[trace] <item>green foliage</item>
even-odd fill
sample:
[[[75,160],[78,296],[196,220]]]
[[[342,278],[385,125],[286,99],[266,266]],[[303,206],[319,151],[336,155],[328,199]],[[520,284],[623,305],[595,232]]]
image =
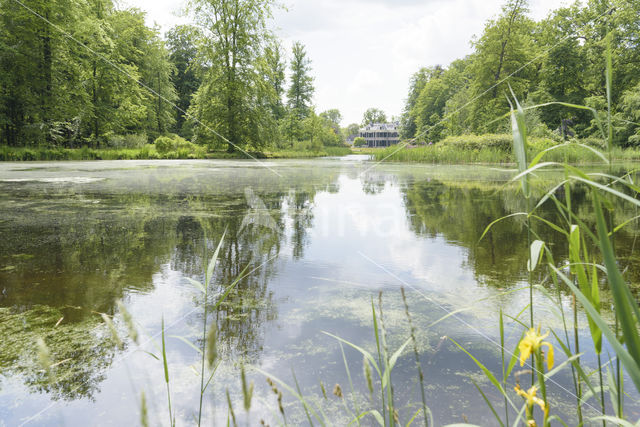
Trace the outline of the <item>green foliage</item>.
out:
[[[191,98],[197,90],[202,82],[201,78],[203,71],[203,67],[198,60],[198,44],[202,37],[202,34],[199,28],[189,25],[181,25],[173,28],[166,34],[166,41],[167,47],[170,53],[169,58],[176,71],[172,78],[175,88],[177,96],[176,105],[181,111],[177,111],[177,118],[174,127],[174,131],[184,137],[191,137],[192,133],[190,129],[186,124],[186,118],[185,113],[188,109],[191,102]]]
[[[262,147],[273,139],[276,129],[275,120],[271,113],[272,100],[277,97],[274,88],[266,82],[260,68],[263,61],[265,40],[271,38],[266,26],[266,20],[270,15],[272,1],[252,0],[197,0],[192,3],[192,12],[197,23],[209,35],[202,41],[200,52],[208,67],[204,75],[202,84],[194,95],[189,111],[197,120],[193,125],[195,133],[194,142],[215,146],[225,146],[229,152],[244,147],[250,149]]]
[[[387,119],[386,114],[381,110],[377,108],[369,108],[364,112],[362,124],[364,126],[375,123],[386,123]]]
[[[515,159],[511,150],[512,139],[511,135],[495,134],[465,135],[448,137],[436,144],[414,147],[407,147],[399,150],[398,147],[390,147],[383,150],[376,150],[373,152],[375,160],[399,161],[428,163],[483,163],[494,164],[515,163]],[[602,140],[594,139],[577,140],[564,144],[558,144],[555,140],[547,138],[529,137],[528,142],[527,158],[533,158],[539,153],[553,147],[554,149],[545,154],[545,160],[561,162],[566,161],[572,164],[579,164],[598,163],[603,160],[600,156],[578,144],[579,143],[596,148],[601,148]],[[640,160],[640,150],[630,149],[614,148],[611,155],[614,160],[625,161]]]
[[[291,70],[291,82],[290,87],[287,93],[288,105],[292,113],[298,120],[302,120],[308,117],[310,113],[310,105],[314,91],[313,79],[309,74],[311,70],[310,63],[303,44],[299,42],[294,42],[292,49],[292,53],[293,57],[290,64]]]
[[[0,4],[0,124],[0,143],[15,146],[46,145],[71,148],[87,144],[97,145],[108,140],[110,135],[140,133],[151,134],[161,132],[174,120],[173,108],[164,100],[173,101],[176,95],[169,79],[174,69],[168,61],[166,50],[156,31],[145,26],[145,14],[135,9],[116,10],[110,0],[95,3],[88,0],[29,1],[29,7],[62,29],[64,34],[14,1],[3,0]],[[83,46],[69,39],[66,34],[78,39],[97,54],[92,54]],[[160,97],[142,88],[136,80],[153,89]]]
[[[597,109],[602,124],[606,122],[608,105],[605,76],[601,60],[606,49],[605,33],[611,31],[611,62],[617,66],[610,79],[611,114],[614,145],[628,146],[640,144],[640,118],[637,113],[640,78],[640,49],[628,40],[638,40],[640,34],[640,4],[624,1],[576,3],[553,11],[546,19],[535,22],[528,17],[528,0],[507,0],[499,16],[487,22],[483,32],[473,43],[474,53],[445,67],[422,68],[411,77],[407,99],[401,119],[401,137],[407,140],[418,136],[419,141],[436,142],[446,137],[474,133],[508,133],[508,120],[496,120],[510,110],[505,96],[509,91],[506,80],[525,107],[553,101],[557,103],[535,111],[525,110],[527,127],[531,136],[560,139],[576,137],[582,139],[600,135],[600,130],[590,111],[568,108],[566,104],[585,105]]]
[[[354,147],[363,147],[367,145],[367,144],[366,140],[362,137],[356,137],[354,140]]]
[[[107,145],[108,147],[117,149],[126,148],[141,148],[148,143],[147,136],[144,134],[129,134],[127,135],[113,135],[108,138]]]

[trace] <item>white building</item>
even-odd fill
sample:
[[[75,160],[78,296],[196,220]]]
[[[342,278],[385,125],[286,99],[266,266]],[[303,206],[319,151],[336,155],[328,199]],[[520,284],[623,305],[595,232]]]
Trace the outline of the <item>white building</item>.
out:
[[[399,124],[397,121],[392,123],[376,123],[370,124],[360,129],[359,136],[365,139],[368,147],[386,147],[399,143],[399,135],[398,130]]]

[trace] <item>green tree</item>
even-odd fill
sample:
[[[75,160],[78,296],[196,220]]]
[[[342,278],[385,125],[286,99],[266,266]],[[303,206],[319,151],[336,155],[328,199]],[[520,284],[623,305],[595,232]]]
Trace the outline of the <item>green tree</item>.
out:
[[[57,129],[81,115],[86,102],[82,88],[83,76],[82,68],[76,58],[81,55],[76,44],[70,43],[64,35],[52,28],[50,24],[36,16],[16,2],[9,0],[0,0],[0,141],[10,145],[54,143]],[[29,2],[29,7],[53,24],[66,29],[72,34],[79,34],[83,9],[70,0],[35,0]]]
[[[434,68],[423,67],[417,72],[412,75],[409,85],[409,92],[400,121],[400,136],[404,139],[413,138],[416,134],[417,129],[415,121],[414,110],[419,95],[434,71]]]
[[[357,147],[362,147],[367,145],[367,144],[366,140],[362,137],[356,137],[354,140],[354,146]]]
[[[509,83],[517,95],[522,99],[526,99],[526,94],[535,84],[536,68],[533,66],[517,71],[525,64],[537,56],[537,50],[531,36],[534,26],[533,21],[527,16],[528,10],[528,0],[508,0],[497,20],[490,20],[487,24],[481,37],[474,44],[475,50],[471,67],[472,78],[471,85],[471,98],[480,100],[470,106],[470,124],[473,131],[494,131],[503,124],[499,122],[490,123],[498,116],[509,109],[504,93],[507,88],[498,84],[509,75]]]
[[[191,103],[192,96],[200,86],[202,82],[201,78],[203,71],[200,61],[198,61],[198,44],[203,37],[199,28],[191,25],[182,25],[172,28],[166,35],[167,47],[170,53],[169,58],[176,70],[172,78],[178,97],[176,104],[183,111],[187,111]],[[176,122],[174,127],[174,131],[184,137],[191,137],[192,133],[186,124],[186,117],[183,112],[178,112]]]
[[[320,116],[323,121],[325,126],[331,128],[335,137],[334,141],[335,145],[344,143],[345,138],[341,130],[340,124],[342,120],[342,115],[338,109],[331,109],[321,113]]]
[[[291,83],[287,93],[288,105],[294,117],[301,120],[309,116],[311,112],[310,107],[314,91],[313,78],[309,74],[311,70],[311,62],[308,58],[303,44],[299,42],[294,42],[292,50],[293,57],[290,63],[291,73],[290,81]]]
[[[191,6],[196,22],[210,34],[203,43],[201,50],[202,55],[209,67],[204,76],[202,84],[194,96],[190,111],[199,121],[196,125],[196,139],[201,142],[222,144],[226,143],[228,152],[234,151],[236,147],[256,148],[266,145],[275,128],[275,122],[264,99],[273,97],[273,88],[264,83],[263,75],[259,72],[259,62],[263,60],[264,42],[270,35],[266,27],[266,20],[271,14],[272,0],[195,0]]]
[[[368,108],[364,114],[362,124],[364,126],[369,125],[375,123],[385,123],[387,120],[385,113],[381,110],[377,108]]]
[[[357,136],[359,134],[360,126],[360,125],[356,123],[352,123],[347,126],[347,127],[343,129],[343,134],[345,138],[345,139],[351,137]]]
[[[278,41],[274,38],[265,48],[264,55],[264,73],[265,79],[269,86],[273,89],[274,95],[274,99],[270,106],[273,115],[276,120],[282,120],[286,113],[283,101],[286,64],[282,50]]]
[[[464,89],[468,83],[468,79],[466,75],[466,69],[468,62],[464,60],[455,60],[446,70],[439,66],[431,69],[427,69],[426,77],[428,78],[417,98],[410,114],[414,121],[417,135],[433,141],[437,141],[444,137],[447,126],[442,122],[446,115],[446,103],[458,92]]]

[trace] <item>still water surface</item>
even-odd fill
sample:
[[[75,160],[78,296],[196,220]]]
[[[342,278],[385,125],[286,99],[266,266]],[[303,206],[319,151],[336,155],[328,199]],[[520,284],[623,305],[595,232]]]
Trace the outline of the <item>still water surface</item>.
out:
[[[162,362],[150,355],[160,356],[161,321],[165,322],[172,402],[178,425],[192,425],[199,401],[199,354],[182,339],[200,344],[203,315],[203,296],[186,278],[203,280],[205,247],[210,257],[225,229],[226,234],[212,283],[216,293],[235,279],[247,265],[249,273],[222,304],[212,309],[206,323],[217,326],[219,364],[204,404],[206,425],[227,423],[226,389],[230,393],[240,425],[282,424],[275,397],[262,374],[251,370],[248,377],[257,384],[250,414],[242,410],[239,367],[243,361],[293,385],[293,371],[305,396],[322,407],[328,418],[337,425],[348,423],[353,403],[340,344],[327,331],[374,352],[371,306],[382,295],[384,325],[392,352],[409,337],[409,328],[399,288],[405,287],[425,375],[426,398],[437,425],[467,420],[483,426],[496,422],[472,382],[477,381],[498,409],[504,404],[476,366],[447,336],[464,346],[496,373],[500,372],[498,311],[515,316],[529,303],[526,286],[526,231],[520,219],[504,221],[481,241],[477,240],[491,220],[526,209],[517,185],[509,183],[514,173],[487,167],[383,165],[372,169],[366,158],[351,156],[339,159],[270,161],[270,170],[248,161],[133,161],[0,164],[0,425],[135,425],[139,417],[141,392],[145,393],[152,425],[169,424]],[[404,352],[392,373],[400,419],[407,422],[422,405],[413,351]],[[370,396],[364,378],[361,354],[348,347],[343,348],[360,409],[378,407],[378,395]],[[555,411],[574,425],[575,410],[569,371],[559,372],[549,390]],[[634,253],[636,230],[633,225],[618,234],[617,243],[630,280],[638,284],[638,265]],[[56,380],[48,382],[37,366],[36,338],[45,338],[56,366]],[[562,326],[542,291],[535,294],[536,317],[545,328]],[[290,426],[307,422],[300,404],[285,392],[284,409]],[[129,338],[117,304],[118,299],[128,308],[141,335],[138,345]],[[112,314],[125,346],[118,349],[98,313]],[[558,255],[566,253],[566,244],[548,229],[536,229]],[[508,349],[514,349],[523,329],[511,320],[507,325]],[[588,216],[590,203],[586,191],[574,188],[574,203]],[[628,417],[639,418],[636,396],[630,396]],[[636,215],[629,207],[617,206],[616,215],[622,219]],[[343,402],[330,393],[338,382],[348,398]],[[544,206],[541,213],[554,220],[553,206]],[[589,346],[586,330],[580,329],[585,348]],[[542,177],[539,191],[542,195],[547,181]],[[569,309],[569,299],[564,293],[564,307]],[[323,397],[320,381],[328,393]]]

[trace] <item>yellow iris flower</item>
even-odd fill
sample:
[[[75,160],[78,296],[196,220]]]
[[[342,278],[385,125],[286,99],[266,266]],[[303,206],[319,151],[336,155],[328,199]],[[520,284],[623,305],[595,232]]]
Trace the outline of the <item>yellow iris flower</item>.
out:
[[[549,413],[548,410],[549,408],[546,406],[544,401],[536,396],[537,392],[537,387],[533,386],[526,391],[522,390],[519,384],[513,389],[522,397],[526,400],[526,404],[527,424],[528,427],[536,427],[536,423],[533,415],[533,411],[534,405],[537,405],[543,410],[544,414],[545,425]]]
[[[530,357],[532,353],[536,353],[541,346],[547,346],[547,354],[546,356],[548,369],[551,369],[554,365],[554,349],[551,343],[543,341],[549,334],[549,332],[543,335],[540,334],[540,325],[536,331],[533,327],[527,331],[524,338],[520,342],[518,347],[520,352],[520,363],[522,367],[526,360]]]
[[[525,399],[527,403],[527,407],[530,409],[533,408],[533,405],[536,404],[546,413],[546,406],[543,400],[536,396],[537,392],[537,387],[533,386],[526,391],[520,388],[519,383],[514,389],[517,393],[519,395]]]

